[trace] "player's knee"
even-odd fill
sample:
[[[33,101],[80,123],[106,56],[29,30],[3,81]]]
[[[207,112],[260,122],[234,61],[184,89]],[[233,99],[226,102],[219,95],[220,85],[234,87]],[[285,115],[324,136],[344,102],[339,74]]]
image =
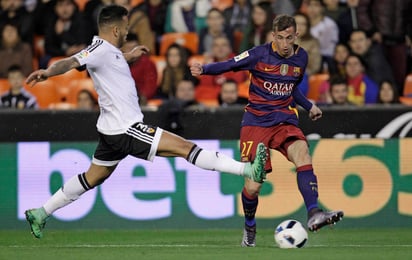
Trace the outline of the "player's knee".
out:
[[[257,197],[259,195],[261,187],[261,185],[259,185],[256,183],[258,185],[252,184],[250,184],[246,183],[245,185],[245,189],[249,196],[253,197]]]

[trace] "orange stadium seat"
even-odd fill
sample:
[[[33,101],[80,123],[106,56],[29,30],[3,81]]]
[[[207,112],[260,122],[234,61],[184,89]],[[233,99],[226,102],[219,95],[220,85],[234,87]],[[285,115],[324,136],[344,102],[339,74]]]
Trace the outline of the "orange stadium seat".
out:
[[[412,97],[412,74],[408,74],[406,78],[404,83],[403,96],[408,97]]]
[[[86,3],[90,0],[75,0],[75,1],[78,6],[80,11],[83,11],[85,8]]]
[[[50,108],[54,104],[59,102],[58,96],[55,84],[52,80],[47,80],[42,82],[38,82],[34,87],[31,86],[26,84],[24,87],[25,89],[36,97],[40,109],[46,109]]]
[[[0,95],[4,94],[6,92],[10,89],[10,85],[8,81],[9,80],[5,78],[1,78],[0,81]]]
[[[324,81],[329,79],[329,74],[325,73],[320,73],[322,74],[314,74],[310,76],[309,77],[309,88],[307,96],[307,98],[315,101],[318,100],[319,96],[319,88],[320,86]]]
[[[134,7],[135,7],[140,4],[144,2],[144,0],[131,0],[130,3],[131,6]]]
[[[172,32],[174,33],[167,33],[162,36],[160,42],[160,55],[166,55],[167,50],[170,45],[174,43],[176,43],[185,47],[190,51],[192,55],[196,55],[198,52],[199,37],[198,37],[197,33],[192,32],[182,33]]]
[[[156,67],[158,77],[157,80],[157,85],[160,85],[161,81],[162,81],[163,71],[166,66],[166,60],[165,56],[163,56],[149,55],[150,58],[154,63]]]
[[[233,6],[233,2],[235,1],[231,0],[211,0],[211,6],[214,8],[216,8],[222,11],[229,7]]]
[[[68,103],[77,104],[77,98],[78,94],[81,90],[85,89],[91,92],[95,99],[97,100],[98,96],[96,90],[95,91],[93,80],[90,78],[86,78],[84,79],[80,79],[74,80],[71,82],[69,96],[68,94],[67,101]]]
[[[401,103],[408,106],[412,106],[412,97],[406,97],[400,96],[402,97],[399,97]]]
[[[57,92],[59,96],[59,100],[61,101],[65,101],[68,97],[70,92],[71,82],[71,81],[80,79],[84,79],[88,77],[87,74],[87,70],[79,71],[75,69],[73,69],[63,74],[53,77],[49,79],[54,82],[57,89]],[[54,57],[49,61],[48,66],[49,66],[53,63],[65,57]]]
[[[213,86],[207,86],[201,85],[195,88],[195,98],[197,102],[204,104],[211,107],[218,106],[218,96],[221,88],[217,88]]]
[[[250,81],[248,80],[239,84],[238,85],[238,96],[241,97],[245,98],[249,98],[249,87]]]

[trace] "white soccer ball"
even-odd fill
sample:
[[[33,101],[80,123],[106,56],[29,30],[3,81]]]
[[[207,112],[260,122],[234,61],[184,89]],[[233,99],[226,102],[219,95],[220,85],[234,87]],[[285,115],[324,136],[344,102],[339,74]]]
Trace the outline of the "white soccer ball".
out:
[[[277,245],[281,248],[302,248],[306,243],[308,239],[308,235],[306,230],[300,222],[296,220],[290,219],[284,221],[277,226],[274,235],[275,241]]]

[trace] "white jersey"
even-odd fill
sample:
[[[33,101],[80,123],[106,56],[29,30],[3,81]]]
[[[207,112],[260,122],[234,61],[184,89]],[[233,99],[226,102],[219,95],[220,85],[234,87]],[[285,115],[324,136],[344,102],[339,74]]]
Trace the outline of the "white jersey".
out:
[[[73,55],[81,65],[86,65],[88,71],[94,83],[98,96],[98,101],[100,108],[100,114],[97,123],[97,130],[102,133],[108,135],[112,135],[125,133],[132,124],[138,122],[143,122],[143,115],[140,108],[135,84],[128,65],[121,51],[113,45],[97,36],[95,36],[91,45],[77,54]]]

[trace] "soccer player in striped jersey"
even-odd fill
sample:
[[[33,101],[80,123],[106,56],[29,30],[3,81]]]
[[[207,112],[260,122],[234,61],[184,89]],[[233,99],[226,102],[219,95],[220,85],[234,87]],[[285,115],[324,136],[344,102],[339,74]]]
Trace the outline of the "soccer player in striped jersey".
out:
[[[111,175],[120,161],[129,155],[142,159],[152,161],[155,156],[172,157],[182,157],[197,167],[244,176],[260,182],[265,176],[264,166],[266,162],[267,154],[265,146],[261,143],[257,147],[257,156],[253,163],[247,162],[239,162],[229,157],[214,151],[208,151],[181,137],[166,131],[158,127],[144,124],[142,111],[138,105],[138,97],[133,79],[128,64],[149,51],[146,46],[138,46],[127,53],[122,53],[119,48],[125,43],[128,30],[128,12],[123,6],[111,5],[103,8],[99,14],[98,23],[99,35],[94,37],[93,42],[89,47],[78,53],[55,63],[45,70],[38,70],[29,75],[26,82],[33,84],[82,66],[86,67],[92,78],[98,95],[100,113],[97,123],[97,128],[99,135],[99,141],[90,166],[88,170],[71,178],[40,208],[30,209],[25,212],[26,218],[35,237],[40,239],[43,235],[43,229],[49,216],[58,209],[67,205],[76,200],[85,192],[100,184]]]
[[[296,23],[293,17],[286,15],[279,15],[273,20],[272,42],[258,46],[244,52],[233,58],[226,61],[202,65],[194,63],[191,67],[191,71],[194,76],[205,75],[213,75],[230,71],[249,70],[251,78],[249,93],[249,102],[246,106],[241,126],[240,139],[242,161],[252,161],[255,157],[254,149],[258,143],[262,142],[270,149],[277,150],[296,166],[298,188],[303,197],[308,214],[308,227],[309,231],[315,231],[326,225],[335,223],[343,217],[343,211],[336,211],[326,212],[318,207],[318,188],[317,179],[313,169],[306,138],[298,126],[298,116],[296,103],[308,111],[311,119],[316,120],[322,116],[322,111],[314,104],[307,100],[297,87],[302,79],[307,65],[308,57],[306,51],[294,43],[298,35],[296,28]],[[254,247],[256,243],[256,226],[255,215],[258,204],[258,196],[262,183],[251,180],[246,180],[242,193],[242,200],[245,217],[244,235],[241,245],[245,247]],[[266,172],[272,172],[271,162],[269,159],[265,166]]]

